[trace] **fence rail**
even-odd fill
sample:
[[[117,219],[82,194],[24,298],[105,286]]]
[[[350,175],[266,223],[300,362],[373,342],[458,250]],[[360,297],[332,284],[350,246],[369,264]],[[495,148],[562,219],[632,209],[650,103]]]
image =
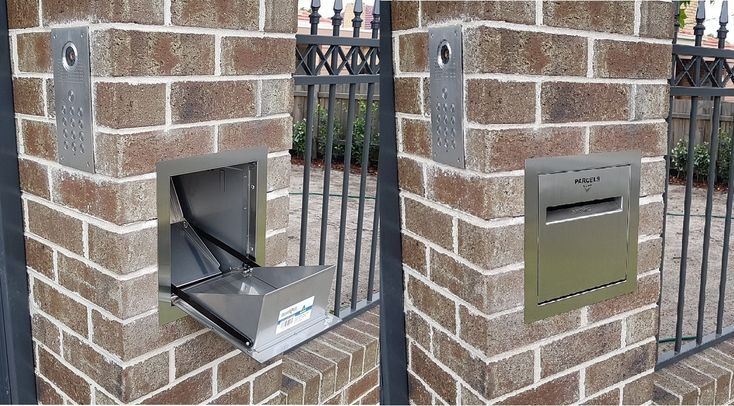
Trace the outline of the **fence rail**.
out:
[[[711,292],[707,292],[710,262],[714,197],[719,140],[719,130],[722,125],[732,127],[722,114],[731,112],[722,108],[722,96],[734,96],[734,74],[732,70],[734,52],[725,49],[729,14],[727,0],[723,0],[720,11],[717,48],[702,47],[706,2],[699,0],[695,18],[694,46],[678,44],[679,28],[679,2],[674,0],[674,5],[678,10],[673,21],[675,32],[673,40],[672,69],[670,83],[671,97],[666,168],[669,174],[671,166],[671,153],[676,141],[676,134],[687,133],[686,180],[683,200],[682,229],[680,233],[667,231],[671,224],[671,188],[666,180],[664,199],[664,210],[666,217],[663,227],[664,242],[662,261],[663,278],[669,277],[668,272],[675,269],[665,267],[665,251],[680,246],[679,266],[677,270],[677,292],[662,291],[661,303],[674,299],[675,308],[675,337],[660,337],[660,344],[672,343],[672,349],[664,352],[658,357],[658,365],[662,366],[701,350],[734,334],[732,326],[725,323],[724,315],[727,303],[726,296],[734,181],[731,164],[729,175],[721,260],[720,277],[718,283],[718,301],[715,314],[707,310],[707,299],[713,299]],[[694,154],[697,143],[707,136],[709,158],[704,214],[693,214],[692,208],[694,189]],[[697,273],[688,266],[690,257],[700,254],[695,245],[691,245],[691,219],[704,218],[700,256],[700,268]],[[685,288],[690,279],[699,281],[696,307],[688,305]],[[695,329],[686,324],[692,317],[695,322]],[[680,113],[688,111],[688,120],[681,118]],[[712,325],[715,329],[709,333],[704,325]],[[666,308],[661,308],[661,327]],[[710,118],[703,120],[699,120],[699,113]]]
[[[305,141],[300,226],[299,265],[306,265],[309,246],[309,234],[315,231],[309,228],[309,207],[312,195],[320,198],[321,210],[318,256],[318,264],[325,264],[328,252],[337,251],[334,314],[343,318],[357,313],[377,303],[380,295],[375,290],[376,258],[379,221],[378,202],[374,202],[371,239],[364,241],[369,250],[367,275],[363,275],[361,266],[366,212],[368,173],[370,153],[361,153],[361,159],[356,224],[349,226],[354,232],[354,258],[351,279],[344,277],[348,221],[348,201],[350,194],[351,161],[355,138],[355,127],[360,110],[358,90],[364,90],[364,128],[360,133],[361,151],[369,151],[373,134],[377,132],[377,112],[373,109],[379,77],[379,55],[380,5],[378,0],[372,9],[371,38],[361,38],[363,6],[362,0],[354,2],[351,37],[340,37],[343,9],[342,0],[335,0],[331,19],[332,35],[319,35],[320,0],[312,0],[310,18],[310,35],[296,35],[296,71],[294,81],[301,95],[305,91],[305,105],[297,106],[298,114],[305,117]],[[332,160],[336,146],[343,149],[343,166],[341,185],[338,240],[335,248],[327,243],[331,194]],[[311,193],[314,144],[321,135],[319,105],[325,110],[326,120],[323,160],[323,186],[319,193]],[[348,306],[342,307],[342,290],[345,284],[351,283],[351,293]],[[344,140],[342,145],[335,129],[337,120],[344,125]],[[359,287],[361,280],[367,284],[366,298],[360,300]],[[319,100],[319,94],[327,88],[326,100]],[[346,103],[346,114],[342,117],[341,106]],[[346,90],[346,99],[336,98]]]

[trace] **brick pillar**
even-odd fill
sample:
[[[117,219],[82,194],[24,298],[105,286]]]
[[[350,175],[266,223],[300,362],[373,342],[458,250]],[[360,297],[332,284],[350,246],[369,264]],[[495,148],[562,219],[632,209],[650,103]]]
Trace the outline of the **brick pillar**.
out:
[[[548,2],[402,1],[393,3],[394,57],[403,234],[410,396],[417,403],[553,403],[598,402],[605,404],[642,403],[651,400],[651,374],[655,365],[664,180],[668,101],[673,9],[670,2]],[[530,158],[634,149],[643,152],[637,292],[529,324],[523,322],[523,161]],[[465,107],[466,169],[457,169],[434,162],[431,153],[427,29],[435,24],[463,23]]]
[[[155,163],[162,160],[260,145],[269,146],[268,171],[267,264],[279,264],[286,260],[291,121],[296,15],[296,0],[151,0],[10,0],[8,4],[13,63],[15,106],[18,130],[33,331],[39,400],[44,403],[108,403],[112,402],[189,403],[209,402],[246,403],[280,399],[281,360],[260,365],[188,317],[159,327],[157,309]],[[62,25],[89,25],[90,31],[96,171],[92,175],[59,164],[56,145],[49,29]]]

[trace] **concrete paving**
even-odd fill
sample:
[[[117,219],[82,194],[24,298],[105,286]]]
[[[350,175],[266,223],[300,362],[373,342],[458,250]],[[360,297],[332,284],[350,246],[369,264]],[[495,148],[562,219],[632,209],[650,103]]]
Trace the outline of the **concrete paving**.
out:
[[[360,182],[360,174],[349,173],[348,196],[346,200],[346,210],[344,239],[341,297],[340,302],[346,306],[352,297],[353,273],[355,268]],[[323,168],[312,168],[310,179],[310,197],[308,201],[308,223],[306,243],[306,265],[314,265],[319,263],[323,200],[323,189],[324,172]],[[359,257],[357,295],[359,301],[367,298],[368,278],[370,265],[376,190],[376,175],[368,175],[366,183],[366,196],[362,229],[361,248]],[[339,264],[339,233],[341,221],[343,172],[331,169],[328,206],[328,216],[326,224],[325,264]],[[288,265],[297,265],[299,261],[299,252],[303,182],[303,166],[293,164],[291,169],[288,238]],[[379,291],[379,238],[374,257],[375,265],[374,293]],[[331,304],[336,293],[333,285],[330,300]]]

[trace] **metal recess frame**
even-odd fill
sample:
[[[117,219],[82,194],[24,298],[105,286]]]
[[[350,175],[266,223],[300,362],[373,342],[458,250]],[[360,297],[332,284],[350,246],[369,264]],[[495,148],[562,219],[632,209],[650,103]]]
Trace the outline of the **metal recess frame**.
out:
[[[170,218],[171,192],[170,183],[172,177],[207,170],[253,162],[257,162],[256,185],[256,206],[262,209],[256,211],[255,230],[255,261],[259,264],[264,262],[265,256],[266,187],[267,183],[266,171],[267,163],[267,149],[262,147],[245,150],[223,152],[167,161],[159,162],[156,166],[157,171],[156,198],[158,217],[158,244],[159,322],[163,324],[185,316],[184,312],[174,306],[172,302],[171,275],[171,231]]]
[[[634,292],[637,288],[637,266],[640,176],[641,158],[640,153],[635,151],[530,159],[526,161],[525,174],[525,236],[524,240],[525,272],[524,290],[525,304],[525,323],[535,321],[624,294]],[[621,166],[630,166],[627,248],[626,276],[624,280],[582,291],[550,301],[541,303],[539,292],[539,259],[538,255],[539,241],[539,175],[610,168]],[[593,272],[593,268],[583,270]]]

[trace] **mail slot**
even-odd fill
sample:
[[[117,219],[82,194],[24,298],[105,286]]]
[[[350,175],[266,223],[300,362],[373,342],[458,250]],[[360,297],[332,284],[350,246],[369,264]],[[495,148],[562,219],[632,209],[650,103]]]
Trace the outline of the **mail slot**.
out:
[[[525,237],[525,321],[533,321],[632,291],[636,288],[636,268],[639,201],[640,154],[635,152],[593,154],[569,157],[543,158],[527,160],[525,171],[525,206],[526,210]]]
[[[327,311],[328,296],[334,279],[334,266],[263,267],[265,248],[266,166],[267,151],[264,147],[248,150],[227,152],[161,162],[157,166],[158,245],[159,281],[159,316],[162,324],[188,314],[213,330],[257,360],[263,362],[311,338],[341,321]]]

